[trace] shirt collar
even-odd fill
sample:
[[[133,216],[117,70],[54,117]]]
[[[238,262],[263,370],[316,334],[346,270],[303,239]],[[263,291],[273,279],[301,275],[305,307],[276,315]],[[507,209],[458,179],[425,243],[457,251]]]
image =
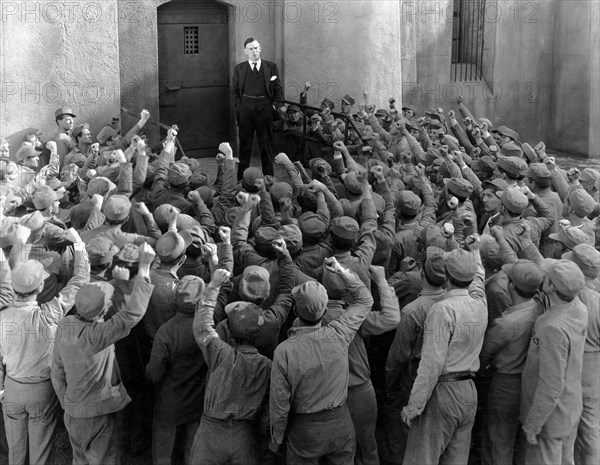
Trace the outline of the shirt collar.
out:
[[[257,70],[260,71],[262,63],[262,59],[259,59],[257,63]],[[253,62],[250,60],[248,60],[249,65],[252,70],[253,68]]]
[[[467,289],[451,289],[446,292],[446,297],[448,298],[454,296],[468,296],[469,294],[469,290]]]

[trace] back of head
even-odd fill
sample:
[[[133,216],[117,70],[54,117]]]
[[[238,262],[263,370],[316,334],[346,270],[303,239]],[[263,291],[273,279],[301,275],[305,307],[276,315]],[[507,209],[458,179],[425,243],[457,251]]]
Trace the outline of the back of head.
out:
[[[253,345],[260,332],[261,327],[264,325],[263,309],[255,304],[247,302],[235,302],[227,305],[225,310],[228,316],[228,325],[231,333],[238,343],[242,344]]]
[[[245,301],[261,305],[270,295],[270,275],[268,270],[259,266],[249,266],[245,268],[239,283],[239,293],[241,298]]]

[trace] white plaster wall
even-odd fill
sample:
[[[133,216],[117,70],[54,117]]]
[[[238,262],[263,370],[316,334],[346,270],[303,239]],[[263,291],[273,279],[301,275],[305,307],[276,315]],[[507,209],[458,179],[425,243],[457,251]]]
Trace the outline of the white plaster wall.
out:
[[[345,0],[332,2],[319,2],[309,1],[283,2],[289,7],[283,23],[285,39],[285,49],[284,53],[286,98],[296,101],[305,81],[310,81],[313,86],[308,94],[308,104],[317,104],[326,97],[334,101],[337,111],[341,108],[340,100],[346,94],[353,96],[358,104],[364,104],[363,91],[368,93],[370,102],[386,108],[388,98],[394,96],[399,103],[402,95],[400,12],[400,2],[396,0],[363,1],[359,0]]]
[[[24,131],[29,128],[42,129],[45,139],[52,139],[57,131],[53,113],[58,107],[70,105],[78,116],[76,123],[89,122],[93,136],[118,113],[120,84],[117,15],[117,0],[102,0],[94,1],[72,0],[66,3],[44,0],[22,2],[0,0],[0,135],[13,138],[13,152],[17,148]]]

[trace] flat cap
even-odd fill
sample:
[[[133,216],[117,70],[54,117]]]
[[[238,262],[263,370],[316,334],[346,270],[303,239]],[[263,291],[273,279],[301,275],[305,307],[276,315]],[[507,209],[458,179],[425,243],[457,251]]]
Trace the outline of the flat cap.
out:
[[[175,301],[179,310],[185,313],[192,313],[195,311],[196,305],[202,296],[205,288],[205,283],[201,278],[193,275],[186,275],[180,280],[175,289]]]
[[[86,245],[86,249],[88,253],[90,264],[95,266],[107,264],[111,262],[113,258],[119,251],[118,247],[108,238],[101,236],[94,236]]]
[[[577,227],[573,226],[569,226],[565,227],[560,227],[557,233],[553,233],[549,235],[550,239],[563,243],[567,248],[572,250],[576,245],[581,244],[587,244],[591,245],[591,241],[588,235],[581,229]]]
[[[296,311],[301,318],[307,321],[311,322],[319,320],[324,314],[327,308],[328,298],[327,291],[323,285],[315,281],[309,281],[297,286],[292,289],[292,295],[296,304]]]
[[[546,185],[550,185],[552,175],[546,164],[542,163],[531,163],[527,171],[527,176],[535,182],[539,184]]]
[[[173,231],[168,231],[159,238],[155,246],[156,252],[162,262],[166,262],[168,263],[173,261],[185,253],[186,249],[191,243],[191,236],[187,235],[182,235]]]
[[[406,215],[413,216],[417,215],[421,207],[422,202],[419,196],[413,192],[409,190],[403,190],[398,192],[395,199],[395,203],[398,210],[402,213]]]
[[[500,156],[498,160],[498,167],[510,174],[514,177],[522,176],[527,168],[527,163],[523,159],[516,156]]]
[[[107,219],[113,221],[117,221],[125,219],[129,215],[131,207],[131,203],[128,197],[124,195],[117,194],[109,197],[106,201],[104,207],[104,213]]]
[[[499,196],[500,199],[505,208],[510,212],[514,214],[522,214],[528,205],[529,201],[526,195],[522,193],[518,187],[512,187],[503,191]]]
[[[358,195],[362,194],[362,183],[358,180],[356,172],[349,172],[342,174],[342,180],[347,191],[351,194]]]
[[[463,198],[469,198],[472,193],[474,189],[472,183],[466,179],[462,178],[445,178],[444,183],[447,187],[449,192],[458,197]]]
[[[11,275],[11,281],[13,290],[18,293],[23,294],[27,294],[36,290],[50,275],[45,270],[42,264],[36,260],[27,260],[27,261],[19,263],[13,268]]]
[[[600,190],[600,172],[592,168],[585,168],[580,175],[580,181],[582,181],[594,185],[595,189]]]
[[[472,281],[476,272],[476,266],[470,253],[461,249],[457,249],[446,253],[446,271],[448,275],[459,281],[466,282]]]
[[[239,283],[239,294],[242,299],[249,302],[260,303],[267,299],[270,293],[270,274],[268,270],[259,266],[252,265],[245,268]]]
[[[74,118],[76,118],[76,115],[75,115],[70,107],[60,107],[62,108],[58,108],[55,112],[55,118],[58,118],[63,115],[69,115]]]
[[[255,304],[248,302],[241,302],[239,301],[228,304],[225,309],[228,317],[228,324],[231,334],[235,339],[244,340],[250,342],[255,341],[259,334],[261,328],[264,324],[264,318],[262,308]]]
[[[298,225],[302,234],[303,239],[304,239],[311,243],[319,240],[326,234],[328,225],[315,213],[311,212],[304,212],[298,219]]]
[[[596,278],[600,271],[600,252],[591,245],[589,244],[578,244],[573,247],[572,250],[562,255],[562,258],[570,260],[577,264],[585,276],[591,278]]]
[[[533,262],[529,260],[519,260],[512,264],[506,264],[502,266],[502,269],[518,290],[529,293],[537,291],[544,279],[544,274],[541,268]]]
[[[343,102],[349,105],[354,105],[355,101],[354,98],[353,98],[347,94],[342,98],[342,102]]]
[[[359,227],[358,223],[354,219],[347,216],[344,216],[333,219],[331,222],[331,233],[340,238],[350,240],[354,240],[358,235],[359,231]]]
[[[75,306],[77,310],[77,314],[88,319],[92,319],[98,316],[110,303],[114,292],[114,288],[110,283],[98,281],[98,282],[84,284],[77,292],[75,299]]]
[[[54,191],[50,186],[46,185],[45,186],[41,186],[35,190],[32,200],[34,207],[38,210],[43,210],[49,207],[56,201],[62,198],[64,195],[63,191],[58,192]]]
[[[176,186],[184,184],[188,182],[192,174],[189,166],[183,163],[174,163],[169,167],[168,172],[168,181],[170,185]]]
[[[563,259],[558,260],[547,258],[542,263],[542,268],[546,275],[559,293],[566,297],[571,298],[576,296],[585,285],[585,278],[579,267],[572,261]]]
[[[15,154],[15,158],[17,162],[22,162],[29,158],[35,157],[40,155],[41,151],[38,150],[30,144],[25,144],[19,148]]]
[[[571,207],[575,214],[582,218],[586,217],[594,211],[596,203],[591,195],[586,192],[583,188],[579,188],[572,191],[569,195],[568,199]]]

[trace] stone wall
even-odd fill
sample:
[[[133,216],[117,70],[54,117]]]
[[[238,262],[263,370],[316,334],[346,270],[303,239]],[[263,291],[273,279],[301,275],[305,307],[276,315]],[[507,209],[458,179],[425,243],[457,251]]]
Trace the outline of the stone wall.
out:
[[[26,133],[34,129],[43,131],[43,139],[52,139],[56,133],[54,111],[61,106],[71,106],[77,116],[76,123],[88,122],[94,135],[119,112],[119,95],[120,87],[119,64],[118,17],[116,0],[89,1],[75,0],[60,2],[41,0],[22,2],[2,0],[0,4],[0,136],[9,138],[12,144],[11,153],[15,152]]]

